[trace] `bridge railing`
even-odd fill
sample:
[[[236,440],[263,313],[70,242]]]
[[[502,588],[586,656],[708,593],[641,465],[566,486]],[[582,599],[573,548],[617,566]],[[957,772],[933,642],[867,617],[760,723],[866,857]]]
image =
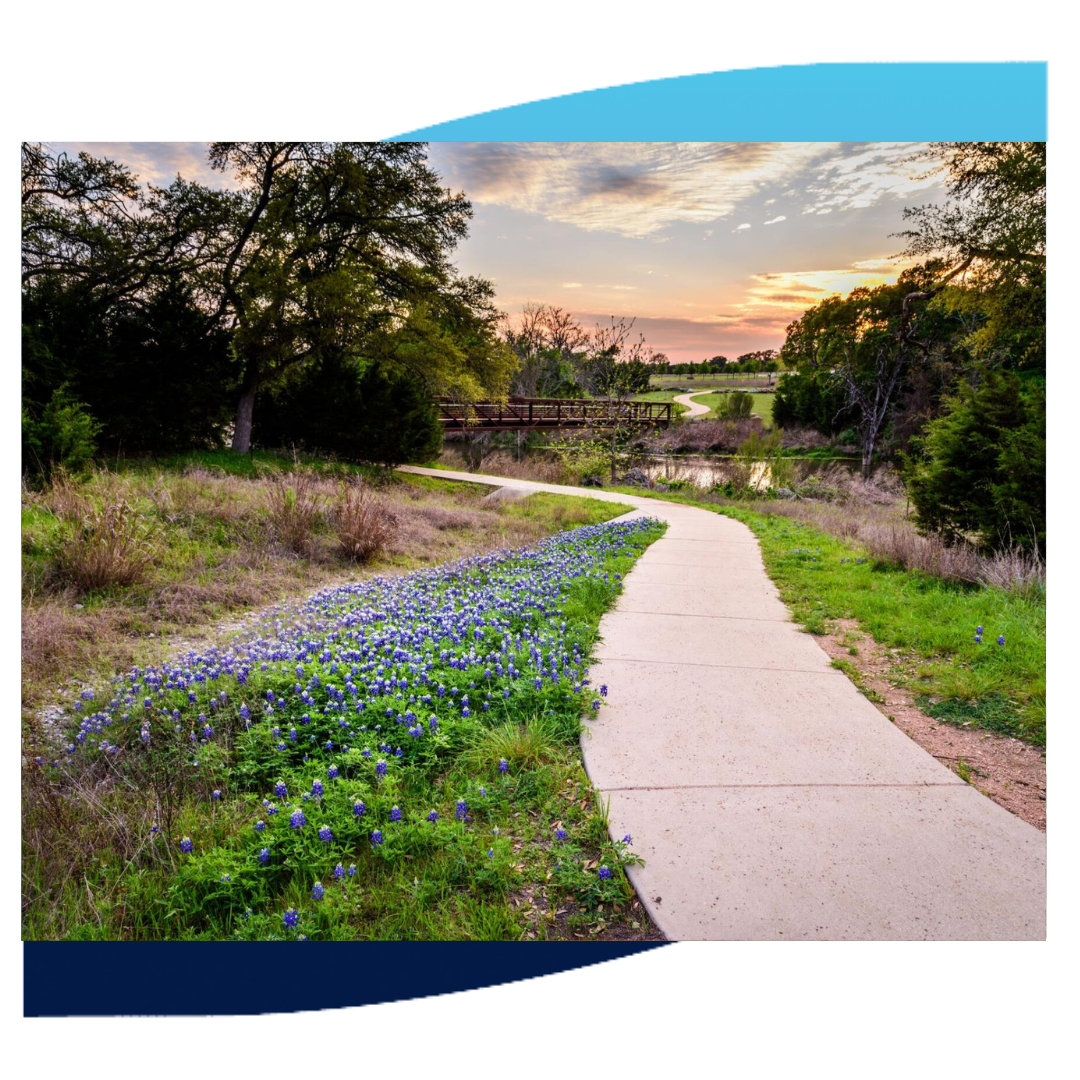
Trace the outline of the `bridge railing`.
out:
[[[657,427],[670,424],[672,409],[671,403],[585,399],[534,398],[511,397],[506,402],[484,403],[466,403],[447,398],[433,399],[444,430],[509,430],[533,428],[556,428],[632,426]]]

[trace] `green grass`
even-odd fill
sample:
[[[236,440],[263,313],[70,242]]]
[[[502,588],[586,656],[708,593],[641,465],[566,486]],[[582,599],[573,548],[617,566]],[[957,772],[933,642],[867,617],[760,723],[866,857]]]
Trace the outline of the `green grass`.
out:
[[[756,393],[751,395],[751,413],[762,418],[765,425],[771,427],[773,420],[772,416],[774,396],[770,394],[760,394]],[[717,410],[724,399],[730,395],[722,393],[709,393],[694,398],[695,402],[706,406],[711,410],[708,419],[716,419],[718,415]]]
[[[944,582],[928,575],[866,559],[865,550],[782,516],[744,508],[702,503],[683,493],[637,493],[698,506],[744,521],[760,540],[766,569],[795,618],[812,633],[827,633],[836,620],[852,619],[880,645],[896,651],[895,683],[917,694],[923,710],[942,721],[1014,736],[1041,747],[1046,741],[1045,686],[1046,596]],[[981,645],[974,642],[976,626],[985,628]],[[996,645],[999,634],[1006,638],[1004,647]]]
[[[676,396],[676,392],[672,391],[652,391],[644,393],[640,393],[633,396],[632,401],[648,402],[671,403],[673,416],[677,416],[689,412],[688,407],[673,400]]]

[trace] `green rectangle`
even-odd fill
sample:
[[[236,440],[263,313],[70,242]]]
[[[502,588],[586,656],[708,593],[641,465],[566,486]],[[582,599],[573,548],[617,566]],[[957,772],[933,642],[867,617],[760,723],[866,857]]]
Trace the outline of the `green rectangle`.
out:
[[[690,1016],[1074,1016],[1080,1014],[1080,981],[1076,980],[1079,953],[1051,944],[945,943],[903,944],[694,944],[690,946]]]

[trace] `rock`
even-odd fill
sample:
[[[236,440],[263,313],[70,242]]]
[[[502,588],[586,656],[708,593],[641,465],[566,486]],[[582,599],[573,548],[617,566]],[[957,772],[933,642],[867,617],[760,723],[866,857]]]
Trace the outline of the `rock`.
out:
[[[798,498],[795,492],[790,489],[785,487],[786,488],[779,488],[775,490],[775,497],[789,500]]]
[[[582,478],[581,486],[586,487],[601,488],[604,486],[602,478],[598,475],[592,474]]]
[[[620,480],[621,484],[643,487],[648,487],[651,482],[649,477],[642,469],[636,468],[631,468]]]
[[[77,603],[73,605],[74,610],[83,610],[84,606],[84,605]]]
[[[666,491],[670,490],[669,485],[662,483],[658,482],[652,485],[652,489],[656,491]]]
[[[491,503],[498,504],[517,501],[528,497],[530,492],[521,489],[508,487],[501,487],[494,490],[481,500],[485,503]]]

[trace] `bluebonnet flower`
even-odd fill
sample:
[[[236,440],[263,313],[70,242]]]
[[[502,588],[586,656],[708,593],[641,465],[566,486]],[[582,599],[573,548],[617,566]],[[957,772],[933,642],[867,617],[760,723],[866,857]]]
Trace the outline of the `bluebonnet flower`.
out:
[[[1004,635],[1000,635],[997,640],[998,646],[1005,646],[1005,639]]]
[[[631,846],[632,844],[632,839],[630,834],[626,834],[622,839],[622,843]]]
[[[353,804],[353,812],[354,816],[359,817],[363,816],[366,811],[366,806],[362,801],[356,800]]]
[[[278,814],[278,809],[276,805],[272,803],[266,803],[265,808],[268,816],[272,816]]]
[[[494,853],[492,848],[489,848],[487,854],[489,859],[493,859]]]
[[[266,826],[264,821],[260,819],[255,822],[254,827],[257,832],[263,832]]]
[[[509,762],[505,759],[500,759],[498,766],[498,771],[501,773],[505,773],[509,771]]]
[[[608,694],[608,689],[607,685],[603,684],[599,687],[599,692],[602,697],[606,698]]]
[[[151,826],[151,835],[157,835],[160,830],[160,826],[156,823]]]
[[[283,916],[283,923],[286,928],[294,928],[298,923],[299,915],[295,908],[290,907],[285,912]]]
[[[357,871],[355,864],[351,864],[347,869],[347,873],[350,878],[356,875]]]
[[[427,820],[434,823],[438,820],[439,816],[438,812],[434,809],[429,812],[427,816]]]
[[[555,836],[557,841],[565,841],[568,835],[566,830],[560,827],[556,831]]]
[[[482,797],[486,797],[487,793],[486,791],[486,787],[480,786],[478,789],[479,793]]]
[[[321,900],[324,896],[324,888],[321,882],[316,881],[313,886],[312,891],[312,899],[317,900]]]
[[[211,798],[213,801],[217,801],[221,799],[221,794],[220,790],[215,790],[211,794]]]
[[[390,812],[390,821],[395,822],[400,821],[402,817],[402,812],[399,807],[395,805]]]
[[[594,699],[591,704],[591,707],[594,711],[599,709],[602,703],[598,700]]]
[[[322,796],[324,792],[322,780],[316,779],[312,783],[312,787],[311,792],[312,796],[317,798]]]
[[[382,776],[386,774],[387,768],[385,760],[379,759],[376,764],[376,771],[377,775]]]
[[[293,829],[301,829],[306,823],[306,817],[301,809],[296,809],[290,816],[290,824]]]
[[[258,859],[260,863],[265,864],[270,860],[270,850],[267,848],[261,848],[258,853]]]
[[[606,866],[601,866],[598,870],[598,877],[603,880],[611,878],[612,874],[611,870]]]
[[[338,862],[333,871],[333,877],[336,879],[343,879],[345,876],[345,870],[342,864]]]
[[[338,777],[339,773],[338,765],[330,765],[328,768],[328,778],[332,780]]]
[[[307,935],[301,933],[297,935],[297,941],[309,941]]]
[[[384,838],[382,832],[378,830],[374,830],[370,836],[370,841],[373,847],[376,847],[380,845],[384,842]]]
[[[231,878],[229,874],[224,874],[221,879],[221,883],[231,883]]]
[[[459,799],[456,804],[456,816],[459,821],[465,821],[468,811],[467,802],[463,799]]]
[[[983,635],[983,628],[980,624],[976,629],[975,633],[979,636]]]
[[[274,786],[274,795],[278,798],[283,799],[287,798],[287,789],[286,784],[282,781],[277,781]]]
[[[192,852],[193,848],[193,843],[190,837],[185,836],[181,839],[179,847],[181,852],[187,854]]]
[[[320,840],[325,844],[329,845],[333,839],[333,835],[332,831],[328,825],[320,827],[318,834]]]

